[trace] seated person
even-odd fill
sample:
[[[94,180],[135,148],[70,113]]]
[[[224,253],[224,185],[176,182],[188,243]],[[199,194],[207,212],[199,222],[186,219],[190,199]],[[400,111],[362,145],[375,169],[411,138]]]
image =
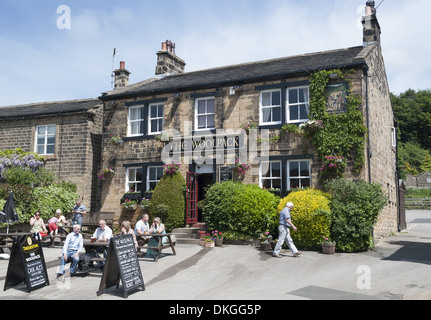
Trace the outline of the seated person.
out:
[[[137,237],[138,235],[138,246],[142,246],[148,243],[149,237],[145,237],[141,235],[148,234],[149,232],[149,225],[148,223],[149,217],[147,213],[143,214],[142,219],[137,222],[135,226],[135,233]],[[138,251],[140,250],[139,248]]]
[[[154,218],[153,223],[149,231],[150,234],[154,233],[161,234],[166,234],[165,227],[165,225],[164,225],[159,217],[155,217],[157,218]],[[148,242],[148,246],[153,247],[157,247],[158,245],[158,239],[153,237],[151,237]],[[156,250],[151,249],[147,249],[146,253],[146,257],[155,258],[157,254]],[[162,245],[168,242],[169,241],[167,237],[162,237]],[[159,258],[161,253],[162,252],[159,252]]]
[[[106,221],[102,219],[102,220],[99,221],[99,226],[95,231],[92,237],[93,238],[94,238],[96,242],[109,242],[111,237],[113,236],[112,229],[108,226],[106,225]],[[91,250],[93,250],[97,253],[103,253],[103,257],[106,258],[107,256],[107,248],[109,247],[95,247]],[[99,262],[99,266],[102,267],[106,264],[103,262]]]

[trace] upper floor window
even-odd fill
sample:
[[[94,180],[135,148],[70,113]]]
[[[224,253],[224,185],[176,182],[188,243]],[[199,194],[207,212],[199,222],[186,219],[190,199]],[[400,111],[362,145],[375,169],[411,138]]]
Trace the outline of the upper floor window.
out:
[[[265,91],[261,92],[260,97],[260,124],[280,124],[282,119],[281,116],[281,90],[274,90],[270,91]]]
[[[162,104],[150,104],[149,107],[149,116],[148,125],[149,131],[148,129],[148,134],[157,134],[163,132],[164,128],[164,105]]]
[[[142,106],[132,106],[134,107],[129,107],[128,128],[128,136],[139,136],[144,134],[144,107]]]
[[[195,130],[199,130],[214,129],[215,127],[215,97],[210,97],[208,98],[204,98],[196,99],[195,106]]]
[[[41,155],[54,155],[55,149],[56,126],[57,125],[41,125],[36,127],[36,152]]]
[[[287,88],[286,96],[287,100],[286,104],[287,108],[287,123],[302,123],[308,121],[309,115],[309,87],[298,87],[296,88]]]

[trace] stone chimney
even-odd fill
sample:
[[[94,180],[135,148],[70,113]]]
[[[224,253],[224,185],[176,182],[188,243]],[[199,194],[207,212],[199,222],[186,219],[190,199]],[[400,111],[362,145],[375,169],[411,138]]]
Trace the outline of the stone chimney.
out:
[[[381,30],[376,15],[375,1],[366,1],[365,16],[362,17],[363,31],[363,46],[366,47],[375,43],[380,43],[380,38]]]
[[[175,43],[167,39],[166,42],[162,42],[162,50],[157,52],[157,56],[158,56],[156,69],[155,74],[157,75],[168,74],[183,73],[186,65],[185,61],[176,56],[175,51]]]
[[[126,69],[125,68],[125,63],[124,61],[120,61],[120,68],[115,70],[114,71],[115,78],[114,85],[114,90],[128,86],[129,82],[129,76],[131,73]]]

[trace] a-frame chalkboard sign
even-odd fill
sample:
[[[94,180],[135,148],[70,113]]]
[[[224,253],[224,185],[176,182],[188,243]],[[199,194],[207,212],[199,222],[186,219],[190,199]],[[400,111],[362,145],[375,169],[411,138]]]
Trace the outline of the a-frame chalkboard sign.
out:
[[[12,248],[4,287],[4,291],[25,281],[29,293],[33,290],[49,285],[49,281],[46,269],[45,261],[40,241],[32,235],[26,235],[19,238],[15,238]]]
[[[97,295],[100,296],[103,292],[105,290],[115,285],[118,287],[121,279],[124,292],[124,297],[128,298],[128,292],[140,288],[144,291],[145,289],[144,283],[135,246],[134,245],[133,236],[129,234],[127,235],[119,236],[111,238],[105,266],[101,281]]]

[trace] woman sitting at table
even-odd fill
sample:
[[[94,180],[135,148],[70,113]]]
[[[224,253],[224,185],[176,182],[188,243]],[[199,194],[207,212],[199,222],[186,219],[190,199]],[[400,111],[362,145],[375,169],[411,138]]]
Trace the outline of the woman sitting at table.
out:
[[[46,229],[45,224],[43,220],[40,216],[42,215],[38,209],[30,220],[30,222],[29,222],[32,227],[30,231],[30,232],[34,234],[36,238],[40,239],[44,236],[48,235],[48,233]]]
[[[138,245],[138,244],[134,230],[131,227],[131,225],[129,221],[123,221],[121,225],[121,229],[120,236],[128,234],[130,234],[132,235],[135,247],[136,250]]]
[[[150,234],[166,234],[165,227],[165,225],[164,225],[159,217],[155,217],[157,218],[154,218],[153,223],[150,228],[149,231]],[[146,257],[153,258],[155,258],[157,254],[157,251],[152,249],[147,249],[146,253]],[[151,247],[157,247],[158,245],[158,239],[154,237],[153,237],[149,239],[148,246]],[[162,245],[168,242],[168,238],[166,237],[162,237]],[[161,251],[160,253],[159,251],[159,257],[160,255]]]

